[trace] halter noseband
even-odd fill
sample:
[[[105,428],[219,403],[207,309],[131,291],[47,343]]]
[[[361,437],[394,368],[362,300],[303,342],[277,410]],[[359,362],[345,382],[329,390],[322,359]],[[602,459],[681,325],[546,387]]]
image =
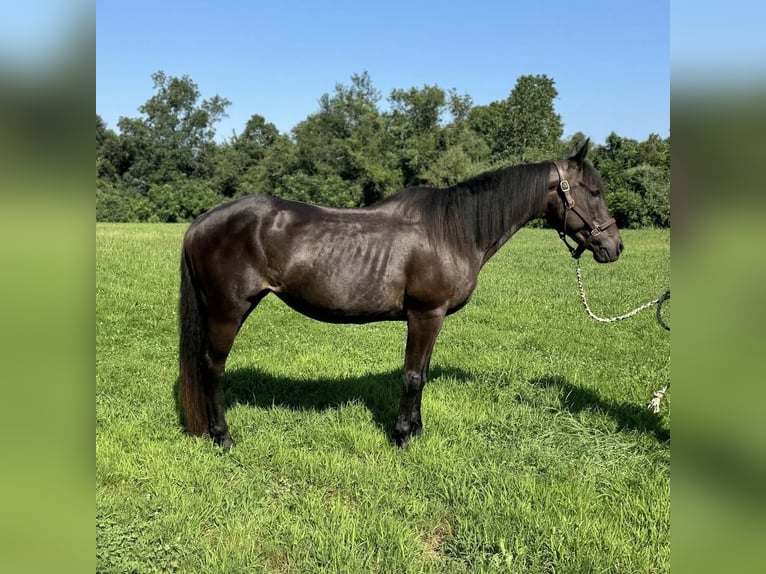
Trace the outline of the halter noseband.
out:
[[[557,190],[564,204],[564,213],[563,230],[557,230],[559,236],[563,241],[569,250],[573,258],[578,259],[581,255],[589,246],[594,238],[598,236],[605,230],[616,223],[615,219],[611,218],[601,225],[590,219],[576,204],[570,193],[570,186],[567,180],[563,178],[557,164],[553,163],[559,178],[559,182],[557,186]],[[576,247],[571,246],[567,239],[566,230],[567,215],[570,210],[576,213],[590,231],[584,242]]]

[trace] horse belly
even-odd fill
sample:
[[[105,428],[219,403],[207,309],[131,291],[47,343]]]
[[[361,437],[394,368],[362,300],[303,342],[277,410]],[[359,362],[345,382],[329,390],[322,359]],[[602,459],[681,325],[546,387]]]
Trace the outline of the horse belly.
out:
[[[288,213],[282,215],[283,225],[277,225],[277,218],[262,238],[270,268],[271,290],[286,303],[303,314],[323,321],[356,323],[403,318],[403,306],[406,281],[406,262],[414,240],[409,227],[382,214],[351,212],[338,213],[320,209],[307,215]]]
[[[397,273],[396,266],[375,266],[360,258],[350,258],[339,261],[327,260],[317,257],[292,271],[287,279],[273,291],[277,296],[294,309],[312,318],[332,323],[361,323],[386,320],[403,319],[404,281],[403,271]]]
[[[376,321],[394,320],[403,319],[402,298],[378,289],[365,288],[357,284],[344,284],[340,282],[321,284],[314,282],[305,282],[296,286],[285,285],[273,291],[279,298],[293,309],[307,316],[322,321],[334,323],[364,323]]]

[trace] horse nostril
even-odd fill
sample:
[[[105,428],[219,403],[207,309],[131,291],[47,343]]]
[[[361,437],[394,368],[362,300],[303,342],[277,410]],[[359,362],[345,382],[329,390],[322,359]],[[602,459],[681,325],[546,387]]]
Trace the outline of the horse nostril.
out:
[[[620,241],[618,245],[618,253],[622,253],[624,246],[622,241]]]

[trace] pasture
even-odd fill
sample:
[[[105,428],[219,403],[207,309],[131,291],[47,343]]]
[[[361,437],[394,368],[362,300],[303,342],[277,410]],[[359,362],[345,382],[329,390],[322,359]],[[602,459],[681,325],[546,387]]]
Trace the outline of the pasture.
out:
[[[263,301],[241,330],[227,364],[225,404],[236,447],[224,454],[207,440],[187,437],[179,424],[174,392],[178,371],[177,309],[180,243],[186,224],[96,224],[96,548],[98,572],[393,572],[669,572],[670,460],[670,390],[657,416],[642,407],[670,376],[670,335],[658,326],[650,309],[625,322],[603,325],[587,319],[577,294],[573,262],[553,230],[521,229],[482,270],[473,300],[461,311],[447,318],[434,350],[430,380],[423,394],[424,433],[401,452],[390,439],[399,401],[406,328],[403,322],[355,326],[323,324],[298,315],[272,296]],[[626,252],[614,264],[600,265],[584,255],[583,277],[591,306],[600,315],[615,315],[657,296],[669,286],[670,233],[666,230],[622,231]],[[672,327],[669,301],[664,314]]]

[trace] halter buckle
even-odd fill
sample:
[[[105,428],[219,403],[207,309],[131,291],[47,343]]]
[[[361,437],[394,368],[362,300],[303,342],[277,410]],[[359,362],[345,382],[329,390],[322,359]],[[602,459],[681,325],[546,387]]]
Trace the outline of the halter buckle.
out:
[[[567,180],[562,179],[559,184],[567,209],[571,209],[575,204],[574,200],[570,193],[570,186]]]

